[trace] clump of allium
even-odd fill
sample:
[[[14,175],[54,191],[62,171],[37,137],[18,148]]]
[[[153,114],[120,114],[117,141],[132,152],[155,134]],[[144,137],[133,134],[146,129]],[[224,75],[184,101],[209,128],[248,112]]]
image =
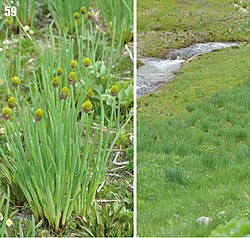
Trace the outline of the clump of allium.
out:
[[[92,98],[94,95],[94,93],[92,89],[88,89],[87,92],[87,96],[88,98]]]
[[[64,99],[68,99],[66,98],[70,95],[70,91],[68,87],[63,87],[61,90],[59,95],[60,99],[60,100]]]
[[[83,61],[83,63],[85,67],[89,67],[91,65],[91,61],[87,56]]]
[[[77,78],[77,76],[75,72],[70,72],[68,76],[68,81],[70,84],[74,84],[76,82]]]
[[[73,15],[75,19],[79,19],[80,18],[80,14],[77,12],[76,11]]]
[[[117,84],[116,84],[112,85],[112,87],[110,88],[110,92],[112,95],[113,96],[117,96],[117,95],[119,91],[119,86],[118,88]]]
[[[3,118],[4,120],[8,120],[12,115],[13,113],[11,108],[7,106],[3,108],[2,112]]]
[[[57,74],[59,77],[62,73],[62,69],[59,67],[57,70]]]
[[[85,7],[81,7],[80,12],[83,14],[85,14],[87,11]]]
[[[70,64],[70,67],[73,68],[77,67],[77,61],[76,60],[72,60]]]
[[[87,13],[87,18],[90,20],[93,16],[94,15],[90,12]]]
[[[17,76],[13,76],[15,77],[12,77],[11,82],[13,86],[17,86],[20,85],[20,80]]]
[[[36,110],[35,115],[35,119],[36,121],[40,121],[44,116],[44,111],[43,110],[39,108],[39,109]]]
[[[55,89],[56,88],[60,85],[60,78],[58,76],[56,77],[52,80],[52,85]]]
[[[7,102],[7,103],[10,108],[14,108],[16,105],[16,99],[14,97],[10,97]]]
[[[93,111],[93,107],[92,103],[88,100],[84,102],[82,106],[83,111],[87,113],[89,113]]]

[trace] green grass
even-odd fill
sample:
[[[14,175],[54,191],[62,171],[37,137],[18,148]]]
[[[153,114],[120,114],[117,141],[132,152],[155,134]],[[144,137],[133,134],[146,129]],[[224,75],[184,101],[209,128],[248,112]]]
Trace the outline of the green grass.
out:
[[[243,46],[239,48],[226,50],[211,53],[196,59],[186,64],[174,81],[150,96],[143,97],[139,100],[138,117],[138,192],[138,236],[207,236],[219,225],[233,218],[248,218],[250,214],[249,196],[250,192],[249,182],[250,150],[250,96],[249,56],[250,46]],[[213,219],[212,223],[207,226],[201,226],[196,223],[196,219],[202,216],[207,216]],[[223,217],[218,214],[222,211],[227,211]]]
[[[247,41],[250,39],[248,30],[249,30],[250,17],[249,12],[244,12],[233,6],[233,1],[225,0],[209,0],[203,1],[191,0],[187,1],[169,0],[138,0],[137,6],[138,24],[138,51],[139,55],[159,57],[164,57],[170,49],[184,47],[197,42],[222,41]]]
[[[194,107],[196,102],[200,101],[226,88],[230,88],[243,83],[246,79],[250,78],[249,73],[250,58],[246,56],[250,55],[250,46],[246,45],[238,48],[232,48],[214,52],[195,59],[190,62],[185,63],[181,70],[179,72],[176,80],[172,83],[167,84],[155,92],[138,100],[138,112],[139,118],[144,117],[149,119],[160,120],[172,116],[185,114]]]

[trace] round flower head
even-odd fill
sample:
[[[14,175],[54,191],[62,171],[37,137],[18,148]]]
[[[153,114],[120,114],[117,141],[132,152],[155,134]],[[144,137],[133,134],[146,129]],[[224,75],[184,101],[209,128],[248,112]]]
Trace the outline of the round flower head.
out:
[[[94,91],[93,93],[92,89],[88,89],[87,92],[87,97],[92,98],[94,95]]]
[[[39,108],[39,109],[36,110],[35,115],[35,119],[36,121],[40,121],[43,117],[44,115],[44,111],[43,110]]]
[[[12,21],[9,19],[6,19],[5,23],[8,27],[9,26],[12,24]]]
[[[16,76],[14,76],[11,80],[12,85],[14,86],[18,86],[20,83],[20,79]]]
[[[6,224],[9,228],[13,223],[14,222],[10,219],[9,218],[6,222]]]
[[[93,16],[94,15],[90,12],[88,12],[87,17],[89,19],[91,19]]]
[[[8,100],[8,102],[7,102],[9,107],[12,108],[16,106],[16,99],[14,97],[10,97]]]
[[[85,67],[89,67],[91,65],[91,61],[87,56],[83,61],[83,63]]]
[[[83,14],[85,14],[87,11],[85,7],[81,7],[80,12]]]
[[[52,80],[52,85],[55,89],[56,88],[60,85],[60,78],[58,76],[56,77]]]
[[[68,81],[70,84],[74,84],[76,82],[77,78],[77,76],[75,72],[70,72],[68,76]]]
[[[7,106],[8,107],[4,107],[2,111],[2,113],[4,120],[8,120],[12,115],[13,113],[11,108]]]
[[[77,61],[76,60],[72,60],[70,64],[71,69],[72,68],[75,68],[77,65]]]
[[[117,96],[117,95],[119,91],[119,87],[115,84],[113,85],[112,86],[110,90],[111,95],[112,93],[112,96]]]
[[[60,96],[59,94],[60,100],[64,99],[68,99],[66,98],[70,95],[70,91],[68,87],[63,87],[60,92]]]
[[[77,12],[76,11],[73,15],[75,19],[79,19],[80,18],[80,14]]]
[[[93,111],[93,107],[92,103],[88,100],[84,102],[82,106],[84,112],[89,113]]]
[[[62,69],[59,67],[57,70],[57,74],[59,77],[62,73]]]

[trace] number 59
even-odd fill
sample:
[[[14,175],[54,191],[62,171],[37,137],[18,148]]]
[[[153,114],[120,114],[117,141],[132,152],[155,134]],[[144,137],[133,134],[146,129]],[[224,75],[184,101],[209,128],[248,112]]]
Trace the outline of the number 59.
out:
[[[6,6],[5,9],[5,16],[16,16],[17,14],[17,8],[15,6],[9,7],[11,6]]]

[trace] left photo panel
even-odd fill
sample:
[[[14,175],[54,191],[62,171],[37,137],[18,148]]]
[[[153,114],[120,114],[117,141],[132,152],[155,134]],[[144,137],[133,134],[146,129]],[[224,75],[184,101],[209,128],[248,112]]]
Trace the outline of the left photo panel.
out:
[[[0,0],[0,237],[76,236],[81,237],[134,237],[133,221],[134,213],[134,111],[134,1],[129,0]]]

